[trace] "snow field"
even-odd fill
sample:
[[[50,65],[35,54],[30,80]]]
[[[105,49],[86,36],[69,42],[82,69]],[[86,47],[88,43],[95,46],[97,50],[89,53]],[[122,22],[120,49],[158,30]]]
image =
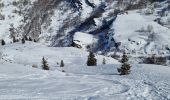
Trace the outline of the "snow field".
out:
[[[86,66],[86,62],[88,53],[81,49],[71,48],[59,48],[47,47],[38,43],[26,42],[26,44],[16,43],[12,44],[8,44],[2,47],[4,56],[3,57],[4,61],[1,60],[0,69],[0,99],[19,100],[82,100],[143,100],[170,100],[170,80],[169,75],[170,69],[166,66],[146,65],[142,65],[134,64],[131,71],[131,74],[127,76],[122,76],[118,75],[117,68],[120,67],[120,63],[112,58],[106,57],[106,65],[102,65],[103,56],[97,55],[98,62],[98,66]],[[41,69],[41,62],[42,56],[48,58],[48,62],[50,67],[50,71],[45,71]],[[65,64],[65,68],[60,68],[56,63],[60,61],[62,58]],[[38,64],[38,68],[34,68],[30,67],[34,64]],[[62,69],[66,71],[65,73],[61,72]],[[5,61],[11,61],[11,63]]]

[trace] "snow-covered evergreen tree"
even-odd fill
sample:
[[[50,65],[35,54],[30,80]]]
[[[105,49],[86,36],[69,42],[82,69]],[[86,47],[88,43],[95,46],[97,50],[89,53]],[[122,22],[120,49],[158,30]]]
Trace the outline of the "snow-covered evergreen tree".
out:
[[[5,42],[3,38],[1,41],[1,45],[5,45]]]
[[[103,58],[103,62],[102,62],[104,66],[106,64],[106,60],[107,59]]]
[[[89,54],[87,62],[87,66],[96,66],[97,64],[97,58],[96,60],[95,56],[93,52],[89,52]]]
[[[64,62],[65,61],[61,60],[60,65],[60,67],[64,67]]]
[[[47,60],[45,60],[44,56],[42,59],[42,66],[43,70],[49,70],[50,69],[48,64]]]
[[[128,62],[128,58],[125,52],[124,52],[121,60],[122,66],[121,67],[117,69],[121,76],[122,75],[126,75],[130,74],[130,70],[131,66]]]

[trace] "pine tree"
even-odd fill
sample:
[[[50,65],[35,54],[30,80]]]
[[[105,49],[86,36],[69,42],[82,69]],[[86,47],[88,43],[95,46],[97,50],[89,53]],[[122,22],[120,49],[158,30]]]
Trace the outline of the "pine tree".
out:
[[[106,64],[106,60],[107,59],[103,58],[103,62],[102,62],[104,66]]]
[[[125,52],[124,51],[121,61],[122,65],[121,68],[119,68],[117,69],[121,76],[122,75],[126,75],[130,74],[130,70],[131,66],[128,62],[128,58]]]
[[[32,41],[37,42],[37,40],[35,39]]]
[[[87,62],[87,66],[96,66],[97,64],[97,59],[96,59],[94,54],[92,53],[94,52],[89,52],[89,54]]]
[[[25,38],[22,38],[22,44],[25,44]]]
[[[19,39],[16,39],[16,42],[19,42]]]
[[[64,67],[64,62],[65,61],[61,60],[60,67]]]
[[[5,42],[2,38],[1,43],[1,45],[5,45]]]
[[[63,70],[62,68],[62,72],[65,72],[64,68]]]
[[[48,65],[47,60],[45,60],[44,56],[42,59],[42,66],[43,70],[49,70],[49,66]]]
[[[13,43],[17,42],[16,38],[15,37],[14,35],[12,38],[13,39]]]
[[[128,62],[128,58],[125,52],[124,52],[122,57],[121,62],[122,63]]]
[[[24,38],[27,42],[28,40],[28,38],[25,34]]]
[[[32,39],[33,38],[29,37],[29,41],[32,41]]]

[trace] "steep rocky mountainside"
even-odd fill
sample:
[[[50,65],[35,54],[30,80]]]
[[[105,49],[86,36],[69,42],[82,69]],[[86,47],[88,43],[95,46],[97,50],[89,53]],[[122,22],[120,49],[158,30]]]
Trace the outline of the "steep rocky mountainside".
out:
[[[35,40],[44,43],[51,46],[71,46],[88,49],[92,49],[97,52],[100,51],[103,53],[110,51],[119,51],[126,50],[131,53],[150,53],[150,51],[157,52],[162,52],[168,53],[170,48],[169,49],[170,27],[170,1],[166,0],[0,0],[0,20],[1,38],[9,42],[11,41],[11,36],[14,36],[18,38],[22,38],[23,36],[27,36],[31,37]],[[88,38],[84,41],[92,41],[85,44],[82,38],[86,38],[86,34],[92,36],[91,40]],[[84,36],[76,36],[82,34]]]

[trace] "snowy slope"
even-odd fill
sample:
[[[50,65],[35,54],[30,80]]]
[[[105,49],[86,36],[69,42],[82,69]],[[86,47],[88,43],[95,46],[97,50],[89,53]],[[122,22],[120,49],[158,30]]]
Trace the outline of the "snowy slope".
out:
[[[116,5],[117,0],[38,0],[0,0],[0,39],[5,39],[6,45],[0,47],[0,99],[5,100],[85,100],[170,100],[170,67],[166,66],[156,65],[138,64],[139,56],[151,56],[148,54],[157,54],[157,56],[161,56],[164,54],[169,55],[170,51],[170,36],[169,21],[170,13],[168,0],[151,4],[149,2],[147,8],[128,10],[126,8],[132,0],[123,0],[124,4]],[[132,66],[130,75],[120,76],[117,70],[121,65],[119,61],[112,58],[117,55],[120,56],[124,50],[127,52]],[[17,38],[23,38],[23,35],[28,35],[39,42],[27,41],[24,45],[21,41],[14,43],[11,42],[10,31],[12,27]],[[95,54],[97,61],[97,66],[87,66],[86,63],[88,56],[87,50],[93,50],[104,55]],[[48,71],[42,70],[42,60],[43,56],[47,60],[50,70]],[[59,67],[62,59],[65,65],[63,68]],[[134,0],[132,4],[136,4],[141,0]],[[104,57],[106,61],[105,65],[102,64]],[[78,49],[75,45],[82,46]],[[70,47],[74,45],[75,47]]]
[[[95,50],[105,52],[116,50],[122,50],[126,49],[130,53],[134,52],[139,53],[150,54],[151,52],[158,53],[163,52],[167,54],[170,52],[164,49],[169,47],[169,35],[170,31],[168,27],[169,27],[169,4],[168,0],[161,2],[157,2],[152,4],[148,3],[148,6],[142,9],[137,8],[133,11],[129,10],[129,11],[123,10],[128,6],[130,2],[129,0],[124,0],[122,5],[117,4],[117,1],[105,0],[82,0],[68,1],[70,0],[63,1],[61,0],[57,1],[53,0],[49,1],[35,0],[28,0],[27,2],[23,0],[2,0],[0,1],[4,6],[0,7],[1,13],[5,18],[4,20],[0,20],[0,28],[1,32],[0,35],[1,39],[5,39],[5,41],[9,43],[12,40],[10,36],[10,28],[13,28],[17,38],[21,38],[25,35],[30,36],[39,42],[44,43],[51,46],[71,46],[73,41],[77,34],[74,33],[82,33],[91,34],[96,38],[95,43],[82,43],[83,47],[86,47],[90,44],[96,44]],[[146,32],[149,25],[153,26],[154,38],[155,38],[152,42],[150,38],[152,34],[149,34]],[[121,43],[119,49],[116,45],[116,43]],[[140,1],[136,0],[133,4],[136,4]],[[100,41],[100,35],[103,34],[103,37]],[[140,29],[144,29],[143,32],[138,32],[142,30]],[[125,12],[129,12],[128,14]],[[83,41],[87,39],[81,40]]]
[[[44,46],[46,45],[42,45],[38,43],[26,42],[26,44],[17,43],[13,44],[9,44],[2,47],[1,49],[3,53],[3,59],[7,61],[9,61],[13,63],[28,65],[33,66],[31,65],[35,65],[34,64],[39,66],[40,69],[41,67],[41,62],[43,55],[47,60],[48,58],[49,64],[50,66],[55,67],[57,66],[57,61],[59,64],[61,60],[64,60],[67,66],[68,65],[71,63],[80,64],[86,65],[86,61],[88,54],[89,53],[80,49],[74,48],[60,47],[62,48],[48,47]],[[101,65],[103,58],[107,58],[108,63],[118,63],[117,61],[107,57],[101,55],[97,55],[99,62],[98,64]]]
[[[170,78],[169,76],[170,68],[166,66],[146,65],[133,65],[130,75],[126,76],[119,76],[117,72],[117,68],[121,65],[117,61],[111,58],[106,57],[106,65],[101,64],[103,56],[97,56],[98,62],[98,66],[86,66],[87,53],[83,50],[72,48],[57,48],[47,47],[40,44],[36,44],[31,42],[27,42],[26,44],[22,44],[18,43],[14,44],[9,44],[3,47],[4,55],[0,65],[1,70],[0,71],[0,91],[0,99],[11,99],[24,100],[33,99],[52,100],[50,99],[59,100],[121,100],[170,100]],[[41,60],[42,56],[48,58],[48,62],[50,67],[50,71],[45,71],[41,69]],[[63,68],[66,72],[64,73],[60,71],[62,70],[56,63],[62,59],[63,59],[65,63],[65,67]],[[30,67],[34,64],[38,64],[38,68],[34,68]]]
[[[120,48],[124,50],[125,49],[129,52],[133,52],[133,51],[137,52],[141,52],[146,54],[156,53],[160,52],[160,50],[164,49],[166,52],[165,47],[165,46],[169,46],[170,32],[170,31],[168,28],[164,27],[153,21],[145,18],[145,16],[140,14],[141,13],[136,13],[136,11],[132,11],[128,14],[118,15],[117,19],[114,24],[113,27],[115,29],[115,33],[114,37],[116,41],[121,42],[121,46]],[[153,27],[152,28],[152,32],[147,32],[149,26]],[[149,37],[152,33],[153,35],[153,36],[151,40],[148,39],[150,39]]]

